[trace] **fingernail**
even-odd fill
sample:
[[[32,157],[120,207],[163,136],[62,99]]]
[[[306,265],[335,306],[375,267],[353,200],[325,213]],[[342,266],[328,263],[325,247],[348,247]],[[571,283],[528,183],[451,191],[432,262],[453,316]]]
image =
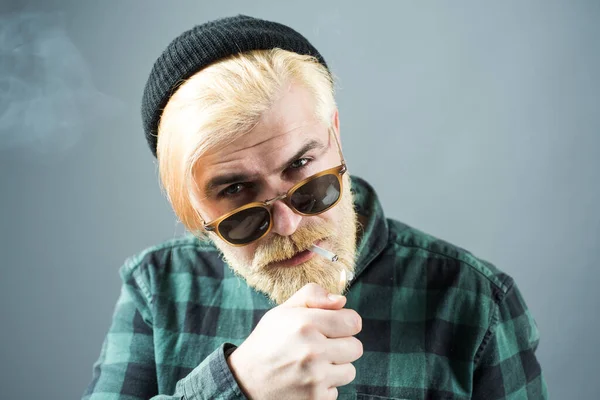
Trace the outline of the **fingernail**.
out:
[[[345,296],[333,294],[329,294],[328,297],[332,302],[338,301],[340,299],[344,297]]]

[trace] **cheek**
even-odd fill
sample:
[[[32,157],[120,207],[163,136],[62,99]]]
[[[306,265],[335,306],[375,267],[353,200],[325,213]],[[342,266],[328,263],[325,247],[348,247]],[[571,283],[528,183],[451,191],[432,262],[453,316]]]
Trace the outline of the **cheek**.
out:
[[[314,217],[329,224],[335,224],[340,220],[341,216],[341,210],[339,206],[339,202],[338,205],[335,206],[331,209],[324,213]]]
[[[254,243],[249,245],[240,247],[236,247],[230,246],[230,252],[235,255],[238,260],[243,260],[244,264],[249,265],[252,263],[257,246],[258,244]]]
[[[253,258],[256,251],[257,245],[256,243],[251,244],[246,246],[236,247],[229,244],[224,241],[215,235],[211,233],[211,238],[214,243],[219,250],[224,254],[227,260],[235,263],[237,267],[243,265],[247,266],[252,264]]]

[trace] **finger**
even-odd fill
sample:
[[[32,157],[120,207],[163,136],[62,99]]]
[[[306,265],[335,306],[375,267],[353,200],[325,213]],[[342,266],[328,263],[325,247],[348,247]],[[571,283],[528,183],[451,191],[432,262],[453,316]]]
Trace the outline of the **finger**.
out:
[[[356,368],[350,363],[338,365],[333,364],[327,367],[327,383],[329,387],[338,387],[346,385],[350,383],[355,379],[356,375]]]
[[[358,359],[363,355],[363,346],[360,340],[351,336],[341,338],[327,339],[325,357],[330,363],[337,364],[344,364],[356,361]]]
[[[300,289],[285,302],[281,305],[288,307],[305,307],[310,308],[335,309],[342,309],[346,302],[346,298],[343,296],[331,294],[327,292],[324,288],[314,283],[309,283]]]
[[[336,387],[334,387],[327,389],[327,391],[325,397],[326,400],[336,400],[338,397],[338,391]]]
[[[304,321],[308,321],[315,327],[317,331],[328,338],[341,338],[355,335],[360,332],[362,326],[362,322],[360,317],[356,311],[349,309],[332,310],[314,309],[304,309]]]

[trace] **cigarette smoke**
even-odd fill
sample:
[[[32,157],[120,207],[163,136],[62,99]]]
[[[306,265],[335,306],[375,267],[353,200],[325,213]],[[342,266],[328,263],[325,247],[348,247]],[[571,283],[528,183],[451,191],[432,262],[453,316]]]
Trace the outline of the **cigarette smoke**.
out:
[[[75,145],[85,131],[102,119],[116,116],[124,107],[121,101],[107,96],[96,89],[86,62],[66,33],[62,14],[57,12],[42,13],[36,12],[22,12],[0,15],[0,151],[23,148],[44,154],[67,151]]]

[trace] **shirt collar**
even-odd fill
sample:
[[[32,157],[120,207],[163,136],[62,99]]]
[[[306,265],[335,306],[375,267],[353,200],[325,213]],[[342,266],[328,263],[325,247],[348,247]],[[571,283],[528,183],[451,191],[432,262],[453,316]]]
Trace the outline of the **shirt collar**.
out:
[[[362,216],[363,223],[359,228],[359,232],[360,238],[357,247],[357,251],[355,271],[355,280],[367,267],[382,251],[386,247],[388,239],[388,225],[381,204],[375,191],[366,181],[361,178],[355,176],[351,176],[351,189],[355,210],[359,216]]]

